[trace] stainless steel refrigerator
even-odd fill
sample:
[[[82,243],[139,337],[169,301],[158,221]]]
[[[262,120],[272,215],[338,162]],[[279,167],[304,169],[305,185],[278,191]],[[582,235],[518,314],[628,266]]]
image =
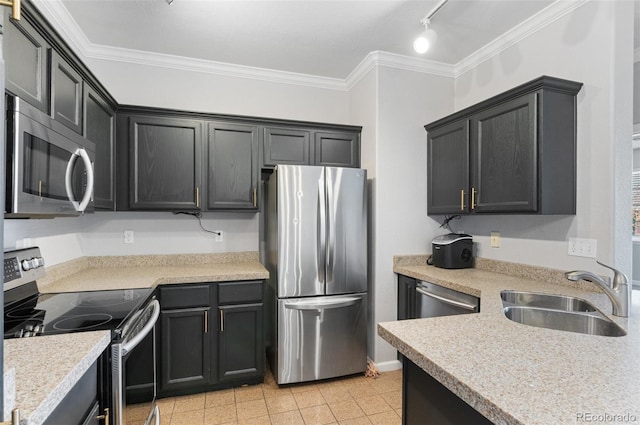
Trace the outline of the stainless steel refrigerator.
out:
[[[267,324],[268,356],[275,379],[280,384],[318,380],[362,372],[366,369],[367,327],[367,229],[366,170],[349,168],[278,165],[267,183],[266,236],[266,261],[269,271]]]

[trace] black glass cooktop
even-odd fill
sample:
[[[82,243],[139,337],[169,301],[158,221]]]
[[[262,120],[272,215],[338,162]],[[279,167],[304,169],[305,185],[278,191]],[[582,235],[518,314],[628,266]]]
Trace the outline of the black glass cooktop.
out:
[[[5,317],[4,338],[12,338],[98,330],[111,330],[117,333],[123,324],[130,315],[139,310],[140,306],[151,294],[153,290],[149,288],[142,289],[131,289],[42,294],[37,294],[15,302],[5,307]]]

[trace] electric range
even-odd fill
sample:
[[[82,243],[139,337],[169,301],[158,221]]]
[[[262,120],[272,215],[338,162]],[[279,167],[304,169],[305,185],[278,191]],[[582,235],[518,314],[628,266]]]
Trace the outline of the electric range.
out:
[[[153,288],[124,289],[40,294],[35,279],[44,277],[44,262],[37,247],[5,253],[4,266],[5,275],[4,330],[4,338],[16,338],[86,331],[111,330],[114,338],[122,334],[126,322],[152,294]]]
[[[101,330],[111,330],[111,344],[105,358],[109,365],[101,375],[102,390],[110,393],[109,400],[103,399],[100,404],[106,413],[102,417],[107,425],[148,425],[152,423],[160,424],[160,414],[156,401],[155,328],[159,315],[160,307],[152,288],[146,288],[48,293],[39,293],[36,280],[45,277],[45,262],[38,247],[4,252],[4,338],[22,338]],[[126,413],[128,391],[126,370],[129,359],[133,364],[150,366],[148,372],[150,383],[141,390],[146,413],[141,419],[127,417]],[[141,349],[143,340],[149,341],[146,345],[151,350]],[[138,408],[142,413],[142,404]]]

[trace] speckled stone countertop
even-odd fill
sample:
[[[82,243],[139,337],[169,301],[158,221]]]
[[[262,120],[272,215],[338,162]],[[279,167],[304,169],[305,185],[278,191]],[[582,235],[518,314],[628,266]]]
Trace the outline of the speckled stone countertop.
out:
[[[564,285],[562,272],[479,259],[474,269],[448,270],[427,266],[421,257],[396,257],[394,261],[394,272],[425,280],[480,297],[480,313],[445,317],[378,323],[378,334],[424,370],[493,422],[500,424],[570,424],[591,422],[604,423],[640,423],[640,294],[634,290],[631,318],[610,317],[611,303],[603,293],[589,291],[591,284]],[[515,289],[573,295],[589,300],[628,332],[624,337],[595,336],[527,326],[509,320],[503,315],[500,290]]]
[[[152,287],[161,284],[251,280],[268,278],[268,272],[258,260],[258,252],[239,252],[237,253],[174,255],[105,256],[101,257],[85,257],[55,266],[46,268],[46,277],[38,280],[39,291],[45,293],[83,291],[113,289],[126,289]]]
[[[68,334],[4,340],[4,369],[15,368],[16,391],[15,396],[15,407],[20,409],[21,425],[40,425],[49,416],[70,390],[109,345],[110,331],[96,331]]]

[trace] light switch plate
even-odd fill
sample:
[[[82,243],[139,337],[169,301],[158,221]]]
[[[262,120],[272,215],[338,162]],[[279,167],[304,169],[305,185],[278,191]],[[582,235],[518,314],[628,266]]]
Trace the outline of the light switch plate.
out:
[[[575,238],[569,238],[568,247],[568,255],[575,256],[585,257],[590,258],[597,258],[597,239]]]

